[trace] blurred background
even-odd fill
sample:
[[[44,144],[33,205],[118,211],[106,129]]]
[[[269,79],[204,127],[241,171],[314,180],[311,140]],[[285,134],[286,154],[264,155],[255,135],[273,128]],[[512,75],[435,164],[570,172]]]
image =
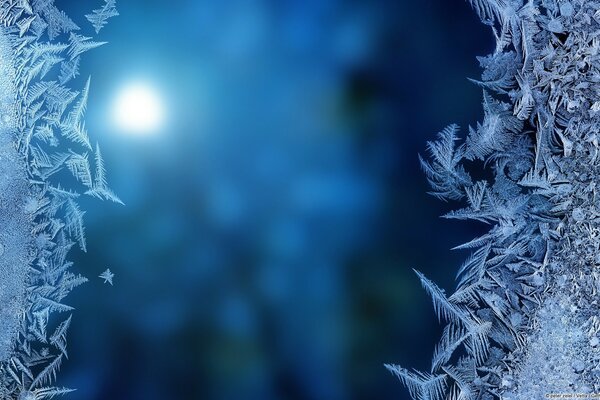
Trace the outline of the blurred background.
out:
[[[474,124],[481,115],[481,91],[465,78],[479,76],[477,57],[493,50],[491,33],[463,0],[120,0],[119,13],[98,35],[110,43],[84,56],[78,87],[92,74],[87,126],[93,139],[101,143],[111,185],[127,206],[85,199],[88,252],[72,251],[76,270],[91,280],[69,296],[67,303],[76,307],[69,340],[69,355],[57,385],[77,388],[71,400],[239,399],[292,400],[409,399],[406,389],[382,367],[385,362],[427,370],[440,329],[429,301],[411,268],[417,268],[447,290],[453,290],[455,272],[467,254],[448,250],[474,236],[483,227],[439,219],[439,215],[458,205],[441,203],[430,196],[416,157],[447,123]],[[143,88],[141,97],[164,115],[138,130],[114,116],[136,113],[121,101],[131,87]],[[90,37],[94,32],[83,16],[101,5],[101,0],[57,0]],[[96,277],[108,267],[116,274],[112,287]]]

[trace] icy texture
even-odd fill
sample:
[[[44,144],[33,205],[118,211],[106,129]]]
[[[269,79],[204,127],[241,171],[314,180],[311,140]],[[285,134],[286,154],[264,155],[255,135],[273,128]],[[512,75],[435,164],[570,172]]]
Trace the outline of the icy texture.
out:
[[[16,93],[14,82],[15,73],[7,61],[11,59],[11,47],[5,35],[0,35],[0,172],[0,221],[2,221],[2,229],[0,233],[0,318],[2,325],[0,332],[0,361],[5,361],[10,355],[19,325],[21,311],[25,306],[25,291],[27,275],[27,265],[32,261],[29,255],[32,242],[32,237],[30,233],[33,228],[33,222],[25,210],[24,204],[29,192],[29,188],[24,159],[18,153],[13,143],[16,130],[16,118],[14,107],[14,100]]]
[[[90,84],[90,79],[80,93],[63,86],[78,74],[79,56],[86,51],[103,44],[73,32],[80,28],[54,5],[53,0],[0,0],[0,127],[0,399],[36,400],[53,398],[71,390],[51,386],[63,359],[67,357],[66,335],[71,319],[71,307],[63,303],[63,299],[75,287],[87,281],[81,276],[68,271],[71,265],[66,259],[68,251],[76,243],[85,250],[83,215],[76,202],[79,195],[76,188],[64,189],[70,185],[65,173],[70,173],[85,194],[119,202],[118,198],[108,189],[103,162],[99,148],[92,149],[83,121]],[[90,169],[89,153],[93,153],[94,174]],[[100,15],[95,25],[105,23]],[[114,2],[109,2],[114,14]]]
[[[466,200],[465,207],[447,214],[447,218],[476,220],[490,225],[490,232],[456,248],[472,250],[472,254],[459,269],[457,290],[450,296],[417,271],[422,284],[431,297],[438,317],[448,322],[434,354],[430,373],[412,372],[395,365],[386,366],[406,385],[414,399],[502,399],[539,400],[549,395],[600,396],[600,199],[596,187],[600,169],[600,2],[587,0],[469,0],[483,22],[491,27],[497,40],[495,53],[478,59],[484,71],[481,80],[473,80],[484,92],[484,120],[468,130],[465,141],[459,139],[457,126],[453,125],[444,130],[437,141],[427,144],[431,160],[421,160],[435,197],[445,200]],[[491,180],[474,180],[468,171],[490,168]]]

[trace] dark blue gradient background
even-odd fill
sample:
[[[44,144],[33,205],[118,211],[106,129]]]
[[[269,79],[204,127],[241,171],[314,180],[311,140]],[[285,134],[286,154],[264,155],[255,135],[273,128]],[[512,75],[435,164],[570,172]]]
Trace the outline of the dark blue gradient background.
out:
[[[79,84],[93,74],[87,122],[91,136],[102,144],[113,188],[128,206],[124,207],[84,198],[89,253],[73,252],[75,268],[91,281],[71,294],[67,302],[76,307],[69,339],[69,360],[65,362],[57,384],[77,388],[71,400],[162,400],[166,399],[249,400],[281,400],[408,399],[405,389],[382,367],[387,361],[426,370],[440,330],[428,299],[411,268],[418,268],[449,291],[460,262],[468,254],[450,252],[449,248],[471,238],[483,227],[438,219],[450,207],[430,197],[416,156],[444,125],[455,122],[465,127],[479,119],[481,91],[465,79],[480,75],[476,57],[492,51],[492,35],[463,0],[268,0],[120,0],[120,14],[99,35],[111,43],[86,55]],[[163,93],[168,109],[168,124],[154,138],[121,135],[111,124],[109,110],[119,87],[140,78],[155,85]],[[56,0],[89,34],[93,33],[82,16],[100,4],[100,0]],[[103,285],[97,275],[109,266],[116,274],[114,287]]]

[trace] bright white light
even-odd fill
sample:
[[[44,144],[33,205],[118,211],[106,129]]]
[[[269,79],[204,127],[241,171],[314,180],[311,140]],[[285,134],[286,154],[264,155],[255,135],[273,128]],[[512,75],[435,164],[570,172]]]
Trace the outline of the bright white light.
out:
[[[164,121],[165,113],[163,105],[159,95],[152,87],[146,84],[137,83],[126,86],[122,89],[115,100],[113,111],[113,117],[116,124],[123,132],[138,135],[144,135],[154,133],[160,129]]]

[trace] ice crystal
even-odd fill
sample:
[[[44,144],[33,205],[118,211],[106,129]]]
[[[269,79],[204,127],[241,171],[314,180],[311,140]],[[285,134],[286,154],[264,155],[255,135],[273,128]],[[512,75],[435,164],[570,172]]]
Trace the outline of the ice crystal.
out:
[[[108,19],[119,15],[119,14],[116,8],[116,0],[105,0],[105,4],[99,9],[95,9],[91,14],[85,15],[89,22],[94,26],[96,33],[99,33],[102,28],[107,24]]]
[[[0,399],[39,400],[66,394],[72,390],[52,386],[62,362],[67,358],[66,334],[71,321],[71,307],[62,302],[73,288],[85,282],[85,278],[69,270],[71,265],[66,256],[76,242],[84,251],[86,247],[82,212],[77,203],[79,192],[105,199],[120,201],[108,188],[102,157],[98,146],[93,150],[83,121],[90,85],[89,79],[81,92],[75,91],[65,85],[78,74],[79,58],[82,53],[103,44],[75,33],[79,28],[67,15],[56,7],[53,0],[0,0],[0,218],[2,225],[0,232],[0,368]],[[71,172],[80,188],[67,186],[63,172]],[[94,152],[93,163],[89,161],[88,152]]]
[[[106,270],[99,275],[99,279],[100,278],[104,280],[104,283],[109,283],[112,287],[113,283],[113,279],[115,275],[113,274],[111,270],[107,268]]]
[[[459,138],[459,128],[454,124],[443,131],[437,140],[428,144],[429,158],[420,160],[432,188],[431,193],[440,199],[463,200],[465,207],[447,214],[447,218],[479,221],[490,225],[489,232],[457,247],[473,251],[458,271],[458,287],[450,296],[419,272],[418,277],[433,301],[435,311],[447,324],[434,354],[430,373],[412,372],[396,365],[387,366],[407,387],[412,397],[419,400],[489,400],[493,399],[536,400],[552,395],[589,397],[600,392],[600,196],[596,189],[600,172],[600,2],[589,0],[468,0],[484,23],[490,26],[496,39],[495,52],[479,59],[483,72],[481,80],[472,80],[483,89],[484,121],[469,129],[464,141]],[[491,169],[490,180],[474,180],[470,173],[474,168]]]

